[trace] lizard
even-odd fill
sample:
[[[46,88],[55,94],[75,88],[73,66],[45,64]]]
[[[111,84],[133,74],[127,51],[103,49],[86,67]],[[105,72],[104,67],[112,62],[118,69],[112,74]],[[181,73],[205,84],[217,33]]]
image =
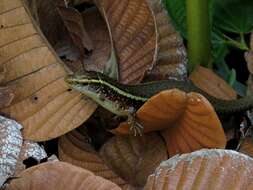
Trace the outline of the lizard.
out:
[[[193,84],[190,80],[184,81],[173,80],[173,79],[155,81],[137,84],[135,85],[128,85],[122,84],[112,79],[101,73],[93,71],[86,71],[82,74],[72,74],[67,76],[65,80],[71,88],[78,91],[87,96],[104,108],[118,116],[123,116],[128,118],[127,122],[131,125],[130,130],[135,133],[141,133],[143,127],[137,120],[135,116],[136,111],[151,97],[156,94],[164,90],[176,88],[185,92],[196,92],[202,94],[206,98],[207,98],[214,108],[217,113],[226,114],[230,114],[247,110],[253,108],[253,96],[244,97],[239,99],[233,100],[225,100],[219,99],[213,96],[202,90]]]

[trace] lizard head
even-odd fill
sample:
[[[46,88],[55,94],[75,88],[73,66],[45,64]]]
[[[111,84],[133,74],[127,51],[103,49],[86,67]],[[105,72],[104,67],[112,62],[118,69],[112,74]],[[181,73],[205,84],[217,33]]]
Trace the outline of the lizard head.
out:
[[[86,73],[79,74],[75,74],[69,75],[65,78],[65,82],[73,89],[80,92],[81,93],[90,98],[97,103],[113,113],[114,113],[118,115],[125,115],[124,111],[121,107],[120,102],[115,100],[119,97],[117,94],[117,89],[116,91],[111,88],[115,88],[112,84],[108,83],[109,78],[100,73],[89,71],[84,72]]]

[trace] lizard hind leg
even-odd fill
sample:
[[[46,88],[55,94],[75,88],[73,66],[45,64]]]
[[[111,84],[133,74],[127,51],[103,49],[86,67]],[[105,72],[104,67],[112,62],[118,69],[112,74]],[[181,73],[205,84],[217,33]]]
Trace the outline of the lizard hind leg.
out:
[[[142,136],[143,131],[143,127],[139,121],[138,122],[138,118],[137,118],[135,113],[132,113],[128,115],[127,123],[130,125],[130,129],[131,133],[133,133],[134,136],[138,136],[136,135]]]

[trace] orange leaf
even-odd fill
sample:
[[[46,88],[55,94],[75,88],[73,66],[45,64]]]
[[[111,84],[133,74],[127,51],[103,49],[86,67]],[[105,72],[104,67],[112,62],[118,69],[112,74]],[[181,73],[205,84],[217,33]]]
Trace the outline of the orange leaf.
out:
[[[40,141],[47,140],[57,137],[77,127],[86,120],[95,110],[96,106],[91,100],[82,97],[82,95],[76,92],[69,91],[64,79],[67,73],[64,66],[43,36],[41,32],[33,21],[29,13],[22,0],[15,0],[11,1],[5,0],[1,0],[0,5],[0,24],[2,27],[0,31],[0,65],[5,65],[6,69],[6,75],[3,84],[7,84],[14,93],[15,97],[10,105],[0,110],[0,111],[9,115],[14,118],[24,126],[23,133],[25,139]]]
[[[141,81],[144,76],[145,72],[152,67],[155,62],[157,54],[157,37],[154,18],[146,0],[101,0],[96,2],[103,16],[108,20],[108,24],[112,33],[112,37],[118,60],[119,70],[120,82],[125,83],[136,83]]]
[[[175,89],[173,90],[165,90],[150,98],[137,112],[137,117],[141,122],[144,127],[144,132],[148,132],[158,130],[162,130],[161,133],[167,144],[169,155],[172,156],[178,153],[184,153],[189,152],[203,148],[221,148],[225,147],[226,141],[225,135],[220,122],[212,106],[202,95],[195,93],[188,93]],[[115,131],[117,133],[129,133],[129,127],[126,123],[122,123]]]
[[[252,178],[253,172],[253,160],[249,157],[230,150],[219,150],[202,150],[198,151],[188,154],[178,155],[164,162],[157,168],[155,173],[149,176],[148,181],[144,189],[147,190],[164,190],[187,189],[194,189],[199,190],[203,189],[218,190],[237,190],[241,189],[250,190],[253,188],[253,182]]]
[[[54,190],[58,189],[63,190],[84,190],[82,189],[89,190],[120,190],[121,188],[109,181],[95,175],[89,171],[63,162],[53,161],[55,162],[49,162],[35,166],[21,172],[18,176],[18,178],[11,181],[10,185],[7,186],[6,190]]]
[[[160,163],[162,161],[168,159],[166,148],[164,143],[159,135],[155,133],[149,133],[141,137],[127,136],[118,136],[114,137],[104,144],[100,151],[100,153],[107,164],[110,167],[120,176],[131,184],[135,186],[144,186],[146,182],[148,175],[150,175]]]
[[[226,82],[211,70],[207,68],[201,67],[203,66],[199,66],[191,73],[190,78],[196,86],[197,86],[209,94],[217,98],[227,100],[236,99],[237,95],[233,88],[229,86]]]
[[[156,24],[158,39],[158,50],[157,61],[152,70],[148,73],[148,77],[155,79],[165,79],[171,77],[181,79],[187,76],[187,70],[186,66],[187,62],[187,54],[184,46],[182,37],[180,35],[175,29],[167,12],[167,11],[162,4],[162,1],[158,0],[148,0],[148,1],[153,12]]]
[[[111,170],[104,162],[99,156],[97,152],[87,143],[85,142],[85,138],[77,131],[75,130],[65,135],[60,138],[59,143],[58,149],[59,151],[59,159],[62,161],[67,162],[93,172],[95,175],[100,176],[111,181],[115,183],[124,189],[130,185]]]

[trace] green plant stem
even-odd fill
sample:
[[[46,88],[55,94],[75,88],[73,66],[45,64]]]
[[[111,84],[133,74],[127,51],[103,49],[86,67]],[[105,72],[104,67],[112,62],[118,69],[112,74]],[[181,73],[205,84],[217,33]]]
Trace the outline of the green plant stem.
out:
[[[187,22],[188,44],[188,48],[189,66],[189,70],[190,72],[194,70],[194,69],[197,65],[201,65],[207,67],[212,68],[211,51],[211,39],[209,12],[209,0],[186,0],[187,12]]]
[[[226,40],[225,43],[231,46],[233,46],[241,50],[248,51],[249,51],[249,47],[247,45],[245,41],[244,36],[243,34],[240,34],[240,41],[235,40],[225,35],[223,35]]]

